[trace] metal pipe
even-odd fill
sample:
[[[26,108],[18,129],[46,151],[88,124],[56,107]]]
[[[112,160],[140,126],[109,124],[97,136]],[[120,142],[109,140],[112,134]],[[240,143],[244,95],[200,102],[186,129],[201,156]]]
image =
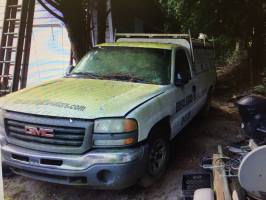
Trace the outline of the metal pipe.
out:
[[[22,54],[22,53],[24,46],[24,40],[26,27],[26,23],[27,19],[28,11],[29,0],[24,0],[22,6],[21,16],[21,20],[18,37],[17,45],[15,62],[15,66],[14,71],[12,84],[11,89],[13,93],[19,89],[19,81],[21,69],[22,59],[23,59]]]
[[[110,42],[114,42],[115,38],[114,40],[115,36],[114,38],[113,23],[112,13],[112,9],[111,2],[112,4],[111,0],[107,0],[107,10],[109,11],[108,16],[108,20],[109,34],[109,38]]]
[[[35,5],[35,0],[30,0],[28,6],[28,12],[26,28],[25,34],[26,38],[25,39],[24,50],[22,66],[21,71],[21,82],[20,89],[24,89],[25,88],[27,83],[28,69],[30,53],[31,43],[32,34],[33,24],[34,13]]]
[[[193,63],[194,65],[195,61],[195,57],[194,54],[193,43],[190,29],[188,30],[189,40],[191,52],[191,55]]]

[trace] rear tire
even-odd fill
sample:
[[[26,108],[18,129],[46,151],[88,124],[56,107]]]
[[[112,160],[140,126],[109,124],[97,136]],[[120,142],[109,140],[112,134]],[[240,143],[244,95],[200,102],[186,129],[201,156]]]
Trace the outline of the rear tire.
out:
[[[139,186],[146,188],[150,186],[164,174],[167,168],[169,162],[170,154],[170,147],[168,138],[163,136],[163,134],[156,131],[155,133],[154,131],[148,141],[149,147],[148,158],[147,167],[145,173],[138,183]]]

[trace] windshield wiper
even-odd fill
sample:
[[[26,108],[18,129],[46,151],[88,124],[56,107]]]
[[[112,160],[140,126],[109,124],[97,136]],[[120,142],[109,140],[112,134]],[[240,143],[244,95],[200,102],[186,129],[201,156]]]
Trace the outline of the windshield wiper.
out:
[[[129,75],[123,74],[106,75],[102,75],[102,76],[92,73],[86,72],[75,72],[70,74],[66,76],[68,77],[79,76],[84,77],[88,77],[94,79],[98,79],[105,80],[103,79],[110,80],[115,80],[126,81],[142,83],[149,83],[149,82],[143,79]]]
[[[74,72],[76,73],[72,73],[68,75],[68,77],[71,76],[69,77],[76,76],[84,76],[89,77],[94,79],[98,79],[101,78],[97,75],[92,73],[86,72]]]
[[[140,78],[129,75],[118,74],[114,74],[114,75],[105,76],[102,78],[112,79],[125,81],[129,81],[143,83],[147,83],[149,82],[145,80]]]

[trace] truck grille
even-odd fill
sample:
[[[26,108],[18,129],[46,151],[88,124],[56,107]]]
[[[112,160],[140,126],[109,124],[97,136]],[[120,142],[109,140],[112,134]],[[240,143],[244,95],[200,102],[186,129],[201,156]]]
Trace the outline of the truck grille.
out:
[[[8,143],[25,148],[34,150],[38,151],[55,153],[72,154],[82,154],[86,152],[92,148],[92,139],[93,121],[82,119],[74,119],[48,116],[34,115],[28,114],[9,111],[6,111],[4,116],[5,124],[6,139]]]
[[[51,126],[47,125],[30,123],[8,119],[6,119],[6,128],[7,136],[14,139],[21,140],[32,143],[41,144],[51,145],[55,146],[74,147],[78,147],[82,146],[84,139],[85,133],[85,129],[83,128],[72,127],[56,126]],[[52,129],[54,137],[45,137],[39,136],[27,135],[25,131],[25,127],[29,127],[35,127],[39,129],[41,128],[46,129]]]

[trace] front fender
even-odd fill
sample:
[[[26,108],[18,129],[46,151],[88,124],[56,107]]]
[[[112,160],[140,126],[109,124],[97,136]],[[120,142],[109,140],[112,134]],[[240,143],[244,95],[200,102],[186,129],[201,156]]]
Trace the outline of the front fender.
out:
[[[139,128],[139,132],[138,141],[140,142],[148,138],[148,136],[151,130],[154,126],[156,124],[160,121],[166,117],[173,115],[175,112],[175,103],[174,88],[168,88],[165,92],[158,96],[157,96],[146,102],[129,113],[126,117],[127,118],[133,118],[137,120]]]

